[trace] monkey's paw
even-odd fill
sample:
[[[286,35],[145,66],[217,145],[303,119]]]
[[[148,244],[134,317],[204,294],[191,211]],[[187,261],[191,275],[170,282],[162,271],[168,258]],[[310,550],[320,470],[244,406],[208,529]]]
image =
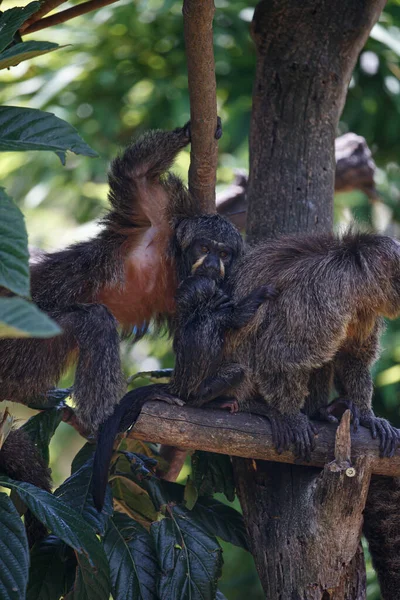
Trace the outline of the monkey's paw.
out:
[[[217,116],[217,125],[214,136],[215,136],[215,139],[219,140],[222,136],[223,134],[221,117]],[[184,134],[188,139],[190,143],[191,140],[191,121],[188,121],[183,128]]]
[[[294,444],[294,452],[296,456],[302,460],[309,462],[311,459],[311,452],[315,446],[315,437],[317,430],[313,424],[306,415],[300,413],[297,415],[283,415],[268,417],[271,425],[272,434],[273,438],[273,442],[279,454],[285,450],[289,450],[291,444]]]
[[[338,398],[331,403],[327,408],[332,407],[332,410],[339,411],[342,415],[345,410],[349,409],[351,413],[354,431],[357,431],[360,425],[370,430],[373,439],[379,438],[380,444],[379,449],[382,457],[392,457],[397,449],[400,445],[400,430],[392,426],[386,419],[375,416],[373,410],[366,410],[362,411],[354,402],[347,398]]]

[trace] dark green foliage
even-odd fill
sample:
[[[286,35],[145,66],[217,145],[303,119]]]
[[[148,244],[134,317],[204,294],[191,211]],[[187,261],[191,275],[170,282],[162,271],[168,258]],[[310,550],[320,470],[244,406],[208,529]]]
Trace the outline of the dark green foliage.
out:
[[[109,523],[104,540],[104,548],[109,562],[113,595],[115,600],[125,600],[125,598],[134,598],[138,600],[157,600],[156,587],[157,560],[152,538],[142,526],[125,514],[116,513]]]
[[[19,600],[25,597],[25,592],[28,578],[29,556],[28,545],[24,526],[18,513],[9,497],[5,493],[0,493],[0,596],[1,600]]]
[[[37,543],[31,552],[31,559],[29,581],[27,592],[27,600],[53,600],[58,598],[63,594],[67,592],[72,582],[76,567],[75,555],[67,553],[68,547],[63,543],[61,539],[53,535],[49,536]],[[70,581],[69,583],[67,575],[68,571],[70,575]]]
[[[0,248],[0,286],[7,288],[12,292],[24,296],[29,296],[30,292],[30,282],[28,262],[29,255],[27,247],[28,239],[23,215],[20,210],[6,194],[4,189],[0,188],[0,237],[1,241]]]
[[[226,455],[200,451],[196,451],[192,456],[192,460],[193,482],[198,491],[198,495],[211,495],[218,492],[224,493],[227,499],[232,502],[235,496],[235,487],[233,477],[233,472],[230,457]]]
[[[62,419],[62,406],[43,411],[32,417],[26,422],[22,428],[30,437],[48,465],[49,461],[49,443]]]

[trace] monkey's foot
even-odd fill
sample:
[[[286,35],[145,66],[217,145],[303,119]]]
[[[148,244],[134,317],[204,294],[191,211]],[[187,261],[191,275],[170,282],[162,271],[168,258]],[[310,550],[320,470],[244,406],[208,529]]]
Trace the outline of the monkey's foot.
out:
[[[358,430],[359,424],[370,430],[373,439],[379,438],[380,444],[379,450],[382,457],[392,457],[397,449],[400,445],[400,430],[392,426],[386,419],[375,416],[373,410],[366,410],[362,411],[354,402],[346,398],[338,398],[331,403],[331,406],[335,404],[337,408],[344,407],[343,411],[349,409],[352,417],[354,431]]]
[[[322,421],[326,421],[331,423],[338,424],[345,411],[350,408],[349,405],[349,401],[343,398],[337,398],[327,405],[328,406],[321,407],[313,418],[315,418]]]
[[[239,412],[239,404],[237,400],[236,399],[224,398],[220,398],[218,399],[213,400],[209,403],[209,407],[215,409],[220,409],[229,410],[231,414]]]
[[[219,140],[222,136],[223,132],[222,127],[222,123],[221,119],[218,115],[217,118],[217,125],[214,136],[215,136],[215,139]],[[186,137],[191,141],[191,121],[188,121],[184,126],[183,128],[185,136]]]
[[[279,411],[260,402],[251,402],[248,409],[251,413],[260,415],[265,417],[269,420],[271,427],[273,443],[276,449],[279,454],[290,449],[291,445],[294,445],[294,452],[297,457],[307,462],[311,460],[311,452],[315,446],[315,436],[318,432],[314,425],[306,415],[302,413],[294,415],[286,415],[279,412]]]

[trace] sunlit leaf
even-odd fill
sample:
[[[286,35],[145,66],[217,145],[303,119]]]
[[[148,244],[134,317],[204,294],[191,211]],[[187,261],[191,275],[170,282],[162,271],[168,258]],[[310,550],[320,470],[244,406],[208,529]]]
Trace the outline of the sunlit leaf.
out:
[[[4,69],[18,64],[24,61],[53,51],[60,47],[58,44],[47,42],[28,41],[26,42],[16,44],[0,53],[0,69]]]
[[[28,241],[24,218],[22,213],[12,200],[5,192],[3,188],[0,188],[0,285],[17,294],[25,296],[29,296],[30,292],[29,262],[29,255],[27,245]]]
[[[66,150],[92,157],[98,156],[82,139],[73,127],[53,114],[35,109],[7,106],[2,106],[0,110],[0,151],[23,151],[30,150],[53,151],[57,153],[64,164]]]
[[[0,298],[0,338],[25,338],[30,337],[47,338],[52,337],[61,333],[61,331],[57,324],[41,311],[33,304],[21,298],[15,297],[10,298]]]
[[[39,2],[32,2],[24,7],[18,7],[12,8],[3,12],[0,17],[0,51],[4,50],[13,40],[15,34],[24,22],[41,7]]]

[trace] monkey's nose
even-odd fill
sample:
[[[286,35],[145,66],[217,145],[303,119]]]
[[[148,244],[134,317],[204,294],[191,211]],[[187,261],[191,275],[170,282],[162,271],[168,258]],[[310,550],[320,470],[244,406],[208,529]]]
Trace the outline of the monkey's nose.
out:
[[[220,272],[220,263],[219,258],[212,254],[208,254],[210,255],[207,255],[203,263],[204,266],[207,270],[212,271]]]

